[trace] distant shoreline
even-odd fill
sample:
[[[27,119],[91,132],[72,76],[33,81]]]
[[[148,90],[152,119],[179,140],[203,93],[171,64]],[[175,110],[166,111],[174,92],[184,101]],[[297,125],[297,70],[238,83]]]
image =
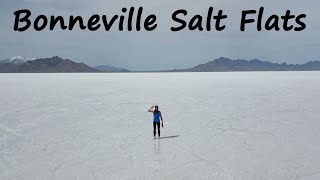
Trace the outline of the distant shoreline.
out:
[[[257,59],[249,60],[233,60],[226,58],[222,57],[208,62],[204,64],[200,64],[194,67],[190,68],[181,69],[161,70],[155,70],[133,71],[123,68],[116,67],[107,65],[101,65],[92,67],[84,63],[78,63],[68,59],[63,59],[57,56],[55,56],[50,58],[46,58],[24,61],[20,59],[14,61],[6,60],[0,61],[0,73],[171,73],[194,72],[261,72],[274,71],[272,72],[287,71],[320,71],[320,61],[310,61],[306,63],[302,64],[273,63],[266,61],[262,61]]]

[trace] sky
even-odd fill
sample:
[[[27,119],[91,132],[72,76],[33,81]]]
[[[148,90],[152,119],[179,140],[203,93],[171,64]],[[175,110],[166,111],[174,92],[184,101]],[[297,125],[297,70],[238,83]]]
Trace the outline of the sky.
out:
[[[58,56],[78,62],[83,62],[91,66],[100,65],[109,65],[127,68],[131,70],[160,70],[192,67],[222,57],[234,59],[257,59],[279,63],[283,62],[298,64],[313,60],[320,60],[320,20],[320,2],[316,0],[301,1],[293,0],[199,0],[89,0],[2,0],[0,6],[0,59],[5,59],[17,56],[21,56],[33,58],[40,58]],[[72,31],[57,29],[53,31],[47,30],[38,32],[31,28],[24,32],[17,32],[13,31],[15,17],[14,12],[21,9],[29,9],[32,13],[30,20],[34,20],[38,15],[55,16],[64,16],[67,23],[70,15],[80,15],[86,22],[93,14],[105,15],[109,18],[116,14],[122,15],[121,9],[125,6],[128,10],[132,6],[136,8],[144,7],[143,18],[150,14],[156,14],[158,28],[152,32],[143,31],[137,32],[119,31],[115,25],[110,32],[103,29],[93,32],[76,28]],[[293,15],[306,14],[304,21],[307,27],[304,31],[294,32],[278,31],[257,31],[254,24],[248,25],[245,32],[240,32],[241,11],[253,9],[258,10],[261,6],[265,7],[263,22],[272,14],[283,15],[290,9]],[[226,30],[220,32],[213,30],[209,32],[191,31],[187,29],[179,32],[171,32],[170,27],[178,25],[171,18],[172,13],[179,9],[186,9],[189,14],[185,17],[179,16],[188,22],[194,15],[201,14],[205,19],[210,5],[214,8],[214,15],[221,9],[229,17],[222,23],[226,25]],[[291,21],[291,25],[295,25],[295,21]],[[283,22],[280,21],[280,28]]]

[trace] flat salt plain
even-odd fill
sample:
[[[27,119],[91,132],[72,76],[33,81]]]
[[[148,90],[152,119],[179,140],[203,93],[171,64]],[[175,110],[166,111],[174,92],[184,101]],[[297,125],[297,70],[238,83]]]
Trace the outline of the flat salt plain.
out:
[[[228,73],[145,73],[111,74],[0,74],[0,179],[61,179],[66,180],[115,179],[245,179],[263,180],[320,179],[320,72],[232,72]],[[153,141],[152,128],[152,113],[147,113],[148,107],[158,104],[164,118],[163,139]]]

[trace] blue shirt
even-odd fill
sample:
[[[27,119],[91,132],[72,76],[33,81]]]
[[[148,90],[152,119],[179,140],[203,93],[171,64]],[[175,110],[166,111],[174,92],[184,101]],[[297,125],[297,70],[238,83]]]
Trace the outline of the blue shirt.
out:
[[[160,118],[161,112],[159,111],[158,113],[154,113],[154,118],[153,122],[159,123],[160,122]]]

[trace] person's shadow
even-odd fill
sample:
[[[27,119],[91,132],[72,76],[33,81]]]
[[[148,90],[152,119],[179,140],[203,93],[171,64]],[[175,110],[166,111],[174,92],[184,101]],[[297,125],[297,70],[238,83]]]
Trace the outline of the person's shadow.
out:
[[[170,139],[179,137],[181,135],[174,135],[172,136],[166,136],[159,138],[162,139],[166,139],[170,138]]]

